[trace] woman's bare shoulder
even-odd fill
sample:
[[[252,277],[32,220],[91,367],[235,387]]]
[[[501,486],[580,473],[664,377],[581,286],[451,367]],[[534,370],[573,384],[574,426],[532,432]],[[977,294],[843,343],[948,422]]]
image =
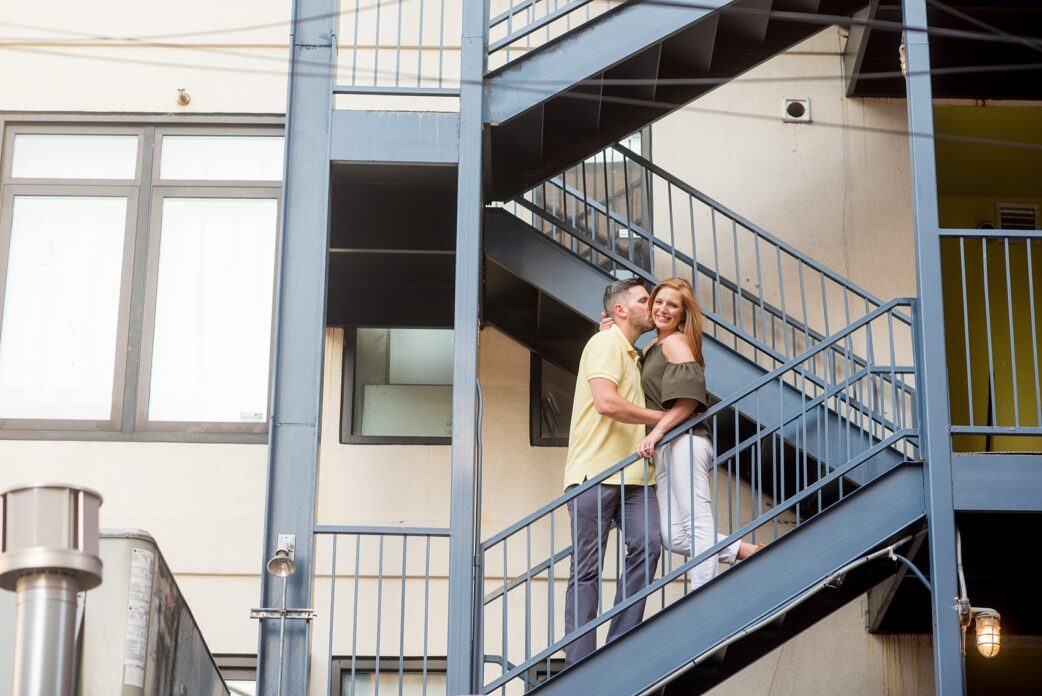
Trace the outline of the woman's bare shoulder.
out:
[[[668,361],[673,362],[688,362],[694,360],[694,356],[692,348],[689,344],[685,335],[678,332],[670,335],[660,341],[664,354]]]

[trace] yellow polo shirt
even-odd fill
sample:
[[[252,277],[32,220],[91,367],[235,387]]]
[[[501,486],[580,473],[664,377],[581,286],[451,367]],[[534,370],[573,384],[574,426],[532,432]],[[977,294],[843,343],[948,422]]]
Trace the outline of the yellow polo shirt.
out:
[[[599,332],[589,340],[584,349],[579,365],[569,432],[569,443],[564,482],[565,487],[583,482],[586,478],[595,476],[636,452],[637,447],[646,434],[646,426],[638,424],[625,424],[598,413],[594,406],[589,380],[593,378],[605,378],[615,383],[621,396],[639,406],[645,406],[638,362],[639,352],[628,340],[620,328],[614,326],[608,330]],[[644,483],[645,466],[642,460],[624,469],[626,485],[639,485]],[[617,473],[603,482],[607,484],[622,485],[622,475]],[[650,462],[647,466],[650,484],[655,482],[654,472]]]

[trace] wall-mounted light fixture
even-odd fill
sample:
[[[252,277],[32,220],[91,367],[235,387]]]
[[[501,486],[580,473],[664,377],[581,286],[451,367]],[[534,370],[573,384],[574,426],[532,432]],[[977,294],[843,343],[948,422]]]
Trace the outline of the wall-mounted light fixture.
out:
[[[279,664],[276,689],[276,695],[281,696],[282,692],[284,654],[285,626],[287,620],[312,620],[316,615],[312,609],[287,609],[287,600],[288,578],[296,572],[295,555],[295,534],[277,534],[275,552],[266,564],[267,572],[274,577],[282,578],[282,591],[281,606],[277,608],[261,608],[251,610],[250,617],[257,620],[274,619],[280,621],[279,654]]]
[[[990,608],[970,606],[963,567],[961,548],[961,534],[956,529],[956,544],[958,577],[960,588],[960,596],[957,608],[964,637],[971,622],[975,623],[976,645],[979,653],[984,657],[989,659],[996,656],[999,652],[1001,647],[1001,638],[1000,613]]]
[[[295,544],[294,535],[280,534],[277,538],[277,544],[274,556],[267,561],[266,568],[269,574],[276,577],[285,578],[293,574],[296,570],[296,566],[294,558],[295,554]]]
[[[1001,646],[1000,614],[990,609],[978,609],[975,618],[976,644],[979,653],[986,658],[992,658],[999,653]]]

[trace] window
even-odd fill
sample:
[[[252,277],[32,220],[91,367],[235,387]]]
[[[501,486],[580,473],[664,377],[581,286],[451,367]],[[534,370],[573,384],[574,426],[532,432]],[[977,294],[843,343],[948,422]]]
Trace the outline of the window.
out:
[[[530,407],[530,441],[533,446],[552,446],[563,447],[567,446],[576,379],[575,375],[546,360],[533,352],[531,356]]]
[[[0,156],[0,437],[48,436],[69,438],[263,441],[266,429],[275,260],[283,145],[280,129],[129,126],[66,126],[8,125]]]
[[[369,328],[349,329],[345,330],[343,398],[341,441],[356,443],[414,443],[449,444],[452,432],[453,329]]]

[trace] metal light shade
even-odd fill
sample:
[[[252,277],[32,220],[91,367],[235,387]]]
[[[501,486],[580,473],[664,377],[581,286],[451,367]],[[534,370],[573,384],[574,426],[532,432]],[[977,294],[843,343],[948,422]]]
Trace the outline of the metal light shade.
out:
[[[979,653],[986,658],[991,658],[999,654],[1001,643],[1001,635],[1000,618],[997,613],[983,612],[976,616],[976,643]]]
[[[282,549],[278,549],[273,557],[267,563],[266,567],[268,572],[275,577],[287,577],[293,574],[296,568],[295,563],[288,550]]]

